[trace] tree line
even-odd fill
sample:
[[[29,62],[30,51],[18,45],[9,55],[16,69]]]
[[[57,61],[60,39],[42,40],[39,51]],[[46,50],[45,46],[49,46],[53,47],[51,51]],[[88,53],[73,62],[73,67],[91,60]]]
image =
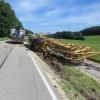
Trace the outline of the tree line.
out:
[[[48,34],[49,37],[52,37],[60,39],[68,39],[81,40],[85,40],[85,36],[89,36],[100,35],[100,26],[96,26],[94,27],[86,28],[82,30],[77,32],[67,31],[57,32],[53,34]]]
[[[65,31],[61,32],[57,32],[53,34],[50,34],[47,36],[56,38],[61,39],[71,39],[80,40],[84,40],[85,39],[81,32],[74,32],[68,31]]]

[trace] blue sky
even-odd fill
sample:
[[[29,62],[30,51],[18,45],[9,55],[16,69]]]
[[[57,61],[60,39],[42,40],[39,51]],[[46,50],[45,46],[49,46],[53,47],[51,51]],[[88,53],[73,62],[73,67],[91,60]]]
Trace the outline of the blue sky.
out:
[[[14,9],[17,16],[22,23],[24,27],[33,31],[34,32],[45,32],[43,33],[51,32],[62,31],[66,30],[70,31],[77,31],[85,28],[88,27],[96,25],[100,25],[100,0],[6,0],[7,2],[11,4],[12,8]]]

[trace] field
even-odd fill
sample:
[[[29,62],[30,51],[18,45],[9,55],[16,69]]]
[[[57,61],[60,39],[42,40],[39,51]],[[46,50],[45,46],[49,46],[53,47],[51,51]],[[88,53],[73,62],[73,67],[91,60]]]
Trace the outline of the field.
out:
[[[91,49],[96,51],[100,51],[100,36],[87,36],[86,35],[85,40],[75,40],[65,39],[61,40],[65,43],[72,43],[76,45],[81,45],[90,47]],[[100,54],[98,57],[97,55],[90,58],[94,60],[100,62]]]

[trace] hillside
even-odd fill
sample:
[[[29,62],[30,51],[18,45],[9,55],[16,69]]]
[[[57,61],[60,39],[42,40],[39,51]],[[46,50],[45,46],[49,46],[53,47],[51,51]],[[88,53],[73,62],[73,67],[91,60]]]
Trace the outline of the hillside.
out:
[[[85,36],[87,36],[100,35],[100,26],[96,26],[92,27],[84,29],[81,31],[79,32],[83,32],[81,33]]]
[[[4,0],[1,0],[0,3],[0,37],[9,36],[10,30],[12,28],[14,28],[18,26],[21,28],[23,28],[22,24],[21,23],[16,16],[14,11],[10,5],[9,3],[4,2]]]

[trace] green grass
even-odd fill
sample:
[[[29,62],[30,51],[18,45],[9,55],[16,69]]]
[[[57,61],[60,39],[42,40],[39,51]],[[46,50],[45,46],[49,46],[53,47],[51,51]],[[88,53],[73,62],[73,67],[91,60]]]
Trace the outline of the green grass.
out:
[[[85,40],[75,40],[63,39],[63,42],[66,43],[72,43],[76,45],[89,46],[92,50],[99,51],[100,51],[100,36],[87,36],[86,35]],[[100,62],[100,56],[92,56],[94,57],[90,57],[93,59]]]
[[[74,67],[68,66],[65,67],[66,78],[61,84],[66,93],[66,94],[70,100],[99,100],[100,96],[100,83],[98,83],[93,79],[91,78],[80,70]]]
[[[10,39],[7,37],[0,37],[0,41],[4,41]]]

